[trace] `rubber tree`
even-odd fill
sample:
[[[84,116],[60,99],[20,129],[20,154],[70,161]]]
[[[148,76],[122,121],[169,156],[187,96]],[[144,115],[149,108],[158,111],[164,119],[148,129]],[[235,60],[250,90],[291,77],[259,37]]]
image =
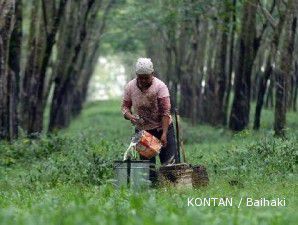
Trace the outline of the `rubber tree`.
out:
[[[18,133],[17,108],[18,98],[17,100],[18,91],[18,87],[17,82],[19,77],[20,41],[21,35],[19,36],[21,29],[21,20],[20,1],[17,2],[13,0],[0,0],[0,72],[0,140],[2,139],[11,140],[17,137]],[[12,58],[12,53],[16,59],[13,62]]]
[[[246,128],[249,122],[250,102],[251,78],[251,73],[254,60],[256,52],[255,53],[254,43],[256,35],[256,26],[257,0],[250,1],[244,1],[243,12],[242,20],[241,25],[239,49],[238,62],[238,69],[235,76],[234,89],[234,97],[231,111],[230,115],[229,128],[235,131],[240,131]]]
[[[80,112],[86,94],[88,82],[92,74],[98,58],[99,50],[99,45],[100,39],[105,27],[107,16],[114,4],[114,0],[102,1],[89,0],[79,1],[71,0],[67,6],[67,9],[63,19],[64,22],[61,28],[57,46],[57,53],[58,59],[55,64],[54,87],[54,91],[51,105],[50,114],[49,131],[51,132],[68,126],[72,118]]]
[[[286,14],[285,15],[285,11],[281,11],[281,15],[278,17],[280,17],[277,23],[277,25],[273,26],[273,33],[272,38],[270,42],[270,49],[268,57],[266,63],[264,71],[260,79],[258,87],[258,92],[256,104],[254,122],[253,129],[257,130],[260,128],[261,114],[263,106],[265,94],[267,89],[267,84],[273,72],[273,64],[275,63],[277,51],[279,46],[281,33],[282,33],[283,28]]]
[[[297,6],[293,0],[289,0],[285,3],[287,8],[284,29],[284,35],[282,43],[281,54],[281,58],[279,67],[276,71],[276,87],[275,106],[274,123],[274,127],[275,135],[281,137],[285,136],[286,117],[287,107],[287,89],[289,85],[289,78],[291,73],[293,69],[293,57],[295,38],[297,23],[297,19],[296,15],[297,11]]]
[[[31,12],[30,26],[27,55],[27,58],[21,85],[21,94],[20,96],[21,100],[20,115],[22,128],[28,135],[40,133],[43,129],[44,111],[48,92],[46,83],[47,71],[56,39],[57,32],[68,0],[61,0],[57,1],[47,0],[33,0]]]

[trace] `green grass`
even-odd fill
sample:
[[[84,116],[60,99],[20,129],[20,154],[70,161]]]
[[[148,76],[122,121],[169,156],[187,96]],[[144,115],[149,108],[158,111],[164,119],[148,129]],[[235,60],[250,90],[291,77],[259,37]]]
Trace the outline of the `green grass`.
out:
[[[188,162],[195,164],[203,164],[207,167],[210,179],[209,186],[195,190],[166,188],[161,188],[142,190],[115,189],[112,183],[113,174],[112,169],[113,161],[121,158],[133,132],[133,127],[121,117],[119,101],[109,101],[88,104],[81,116],[72,123],[70,128],[54,135],[44,136],[39,140],[31,140],[22,138],[11,145],[0,143],[0,224],[151,224],[296,224],[298,207],[297,190],[297,165],[298,114],[288,112],[288,135],[286,140],[274,139],[272,130],[273,116],[272,111],[264,110],[262,120],[262,129],[257,132],[249,130],[236,134],[221,128],[215,128],[205,125],[191,126],[182,119],[182,130]],[[206,197],[233,197],[233,207],[212,206],[208,207],[187,207],[187,197],[201,198]],[[241,197],[245,197],[274,199],[278,198],[286,198],[286,207],[236,207]],[[228,183],[233,179],[239,183],[234,187]]]

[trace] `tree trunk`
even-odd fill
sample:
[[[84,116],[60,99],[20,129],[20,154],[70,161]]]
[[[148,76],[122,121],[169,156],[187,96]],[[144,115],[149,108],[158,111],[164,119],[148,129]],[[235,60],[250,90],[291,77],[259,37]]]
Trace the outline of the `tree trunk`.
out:
[[[267,83],[269,79],[272,72],[272,68],[271,61],[272,56],[271,55],[272,53],[270,52],[268,57],[264,73],[260,79],[259,83],[257,100],[255,114],[254,124],[253,129],[258,130],[260,126],[261,111],[262,109],[264,96],[266,92]]]
[[[295,70],[292,70],[290,74],[289,73],[288,86],[289,87],[287,93],[287,107],[288,109],[292,109],[293,102],[295,89],[295,83],[296,85],[295,78]],[[295,15],[292,21],[291,32],[292,32],[289,49],[293,49],[292,50],[294,54],[295,44],[295,40],[297,28],[297,16]],[[297,12],[298,14],[298,9]]]
[[[280,70],[277,71],[276,76],[276,91],[275,108],[274,127],[275,135],[281,137],[285,136],[286,117],[287,101],[287,90],[289,75],[291,73],[292,69],[293,55],[296,25],[294,16],[293,1],[289,0],[287,3],[286,19],[284,29],[284,34],[283,43],[281,51],[281,55]],[[295,26],[292,25],[295,24]]]
[[[231,13],[232,15],[232,28],[230,34],[230,40],[228,66],[228,73],[227,88],[224,99],[223,114],[223,125],[226,126],[228,121],[228,112],[230,99],[230,95],[232,86],[232,77],[234,62],[234,45],[236,26],[236,0],[233,0],[233,9]]]
[[[216,103],[217,113],[214,119],[214,123],[217,125],[222,125],[224,122],[224,97],[226,92],[227,82],[227,70],[226,66],[227,61],[228,39],[228,35],[230,19],[229,13],[230,15],[230,7],[228,3],[224,1],[224,11],[223,15],[224,15],[222,31],[221,32],[221,36],[220,43],[219,45],[220,49],[218,52],[217,60],[215,68],[216,68],[217,83],[216,94]]]
[[[251,1],[244,1],[244,10],[242,22],[242,26],[240,36],[240,42],[239,57],[238,68],[235,79],[235,94],[232,106],[230,117],[229,128],[234,131],[240,131],[246,128],[249,122],[250,102],[251,78],[251,74],[254,58],[256,53],[254,43],[255,45],[256,29],[256,8],[257,0]]]
[[[174,67],[173,52],[171,46],[168,46],[168,41],[167,43],[164,39],[163,41],[165,42],[165,52],[166,70],[165,69],[166,77],[166,82],[168,85],[169,90],[170,94],[171,102],[171,110],[174,110],[177,106],[177,77],[175,77],[173,78],[174,71]]]
[[[191,119],[192,107],[191,108],[192,101],[192,96],[191,85],[193,85],[191,81],[193,75],[188,66],[188,60],[189,56],[193,53],[191,47],[192,37],[193,33],[192,20],[189,16],[189,8],[185,7],[183,11],[183,19],[180,30],[181,34],[179,37],[178,46],[174,48],[176,64],[176,72],[179,76],[180,92],[180,98],[179,111],[182,117],[183,116]]]
[[[294,90],[293,105],[293,109],[296,113],[297,109],[297,103],[298,87],[298,63],[296,60],[295,65],[295,86]]]
[[[208,52],[207,51],[207,46],[209,31],[210,33],[208,26],[209,28],[210,24],[208,20],[202,20],[202,25],[199,32],[200,34],[198,52],[198,77],[196,87],[196,97],[197,101],[196,106],[197,106],[196,113],[196,120],[202,122],[203,120],[204,114],[203,109],[204,111],[203,102],[203,96],[204,98],[202,82],[204,78],[205,74],[204,75],[205,60]]]
[[[104,6],[99,2],[92,0],[86,0],[79,2],[72,2],[66,12],[61,32],[64,34],[59,37],[58,44],[60,47],[58,51],[59,59],[57,62],[55,74],[55,84],[54,93],[51,106],[50,116],[49,131],[53,131],[59,129],[67,127],[70,123],[72,117],[81,111],[85,89],[88,82],[93,71],[97,59],[90,58],[90,56],[96,57],[97,52],[89,53],[93,51],[98,51],[96,44],[100,39],[102,33],[105,28],[105,22],[108,14],[115,1],[112,0],[108,1]],[[100,9],[103,9],[102,20],[100,24],[98,16]],[[86,73],[86,64],[93,69]],[[87,62],[92,61],[93,66]]]
[[[58,41],[58,54],[59,60],[57,61],[55,75],[55,84],[53,97],[51,107],[50,116],[49,131],[63,128],[69,125],[71,116],[72,94],[70,90],[74,89],[75,85],[78,67],[79,67],[78,62],[84,44],[86,44],[87,28],[87,19],[90,18],[90,14],[94,6],[94,1],[90,0],[79,2],[70,2],[67,9],[64,19],[64,21]],[[81,11],[80,17],[74,15]]]
[[[180,109],[179,111],[181,115],[181,116],[189,118],[191,117],[191,107],[192,93],[190,87],[192,85],[190,81],[188,81],[188,76],[191,76],[188,74],[184,74],[181,79],[180,83],[181,99],[179,109]]]
[[[215,111],[217,101],[216,100],[216,87],[217,85],[215,73],[215,63],[214,63],[218,52],[220,40],[220,36],[218,36],[219,31],[213,27],[211,26],[217,26],[215,25],[211,25],[208,39],[208,52],[207,56],[208,56],[206,64],[206,75],[204,79],[205,83],[205,85],[203,93],[202,104],[203,116],[201,119],[202,122],[208,123],[215,126],[214,119],[216,115],[216,109]]]
[[[85,58],[84,62],[82,65],[81,73],[79,77],[79,81],[77,82],[76,87],[74,90],[74,94],[73,95],[74,97],[71,108],[71,117],[75,117],[79,115],[83,107],[83,103],[85,102],[87,95],[88,85],[94,71],[100,54],[99,55],[100,42],[97,42],[90,46],[90,52],[85,52],[86,56],[82,58]]]
[[[2,139],[11,140],[17,136],[16,111],[16,107],[17,103],[15,98],[17,90],[16,86],[15,73],[11,70],[9,66],[10,62],[9,60],[10,54],[10,41],[12,33],[14,29],[15,21],[15,10],[16,5],[15,1],[0,0],[0,12],[1,10],[0,19],[0,140]]]
[[[275,79],[272,75],[271,77],[268,81],[269,83],[268,92],[266,96],[266,101],[265,106],[266,108],[270,108],[272,109],[274,105],[274,89]]]
[[[22,30],[22,0],[17,0],[15,7],[15,25],[11,36],[10,45],[9,62],[9,66],[11,70],[10,101],[10,136],[12,140],[18,137],[18,123],[19,125],[18,116],[19,91],[20,83],[20,74],[21,56],[21,52]]]
[[[265,93],[266,93],[267,85],[269,79],[273,70],[272,65],[276,56],[277,51],[280,40],[280,34],[282,33],[282,29],[284,25],[284,23],[285,15],[281,15],[281,17],[277,26],[277,28],[275,28],[271,44],[271,47],[267,61],[264,73],[261,78],[259,83],[257,100],[255,113],[254,124],[253,129],[258,130],[260,127],[260,123],[261,113],[263,105]]]
[[[68,0],[60,0],[57,9],[55,7],[56,3],[54,1],[46,0],[35,2],[32,10],[29,42],[28,44],[29,48],[28,57],[22,84],[21,99],[22,104],[21,107],[21,117],[22,127],[29,135],[33,134],[37,134],[41,132],[43,128],[43,118],[45,102],[45,79],[48,66],[52,54],[52,50],[55,43],[55,40],[58,29],[66,4]]]

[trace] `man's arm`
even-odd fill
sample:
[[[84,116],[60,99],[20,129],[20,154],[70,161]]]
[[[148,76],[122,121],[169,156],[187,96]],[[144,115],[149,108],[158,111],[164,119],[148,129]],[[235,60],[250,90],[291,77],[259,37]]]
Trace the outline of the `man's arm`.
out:
[[[122,104],[121,109],[123,115],[126,120],[130,120],[131,122],[135,124],[136,122],[136,120],[135,116],[133,116],[131,112],[132,102],[131,97],[130,86],[128,83],[125,87],[124,92]]]
[[[159,102],[160,112],[162,116],[162,128],[163,132],[161,137],[161,141],[164,147],[165,146],[167,145],[167,135],[168,129],[170,122],[170,112],[171,106],[170,101],[170,97],[166,97],[158,99]]]
[[[126,120],[130,120],[133,124],[136,124],[137,123],[137,119],[133,114],[132,116],[131,109],[132,103],[131,101],[123,100],[122,103],[122,107],[121,107],[123,115]]]
[[[123,115],[125,119],[130,120],[131,116],[132,116],[131,111],[132,102],[131,101],[123,100],[122,102],[122,106],[121,108]]]
[[[168,129],[170,122],[170,117],[166,116],[163,116],[162,119],[162,128],[163,132],[161,138],[162,145],[165,147],[167,144],[167,135]]]

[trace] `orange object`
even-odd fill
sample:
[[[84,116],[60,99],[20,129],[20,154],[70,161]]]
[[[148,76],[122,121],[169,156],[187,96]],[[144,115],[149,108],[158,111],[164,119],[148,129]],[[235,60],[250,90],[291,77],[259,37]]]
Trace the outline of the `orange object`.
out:
[[[139,138],[136,146],[136,150],[139,154],[148,159],[149,159],[159,154],[162,146],[161,141],[157,138],[146,131],[142,130],[144,131],[140,131],[140,132],[138,135]]]

